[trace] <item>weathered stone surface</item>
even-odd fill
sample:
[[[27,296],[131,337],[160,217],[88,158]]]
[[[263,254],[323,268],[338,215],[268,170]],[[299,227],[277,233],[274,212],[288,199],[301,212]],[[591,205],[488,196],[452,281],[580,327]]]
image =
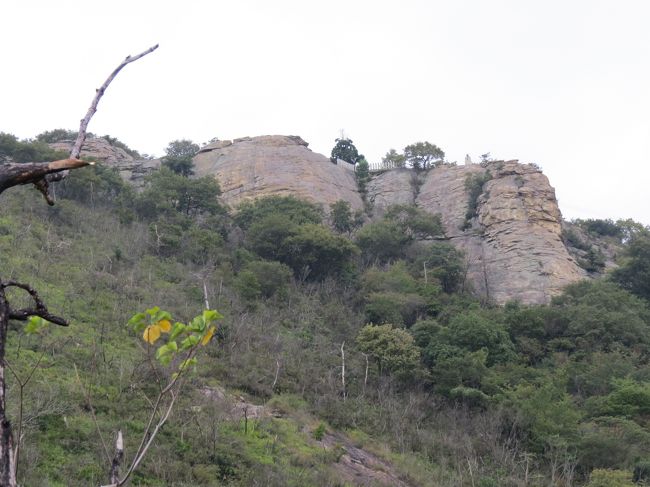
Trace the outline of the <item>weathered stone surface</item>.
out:
[[[449,241],[465,251],[468,261],[467,280],[477,293],[496,303],[517,299],[524,303],[545,303],[566,285],[587,276],[564,246],[561,235],[561,216],[553,189],[544,175],[535,166],[520,164],[516,161],[496,161],[486,165],[442,166],[416,176],[410,169],[398,169],[375,175],[369,183],[367,196],[376,216],[381,216],[386,207],[392,204],[416,204],[427,211],[441,215]],[[363,208],[353,172],[308,149],[305,141],[295,136],[262,136],[236,139],[232,141],[215,141],[202,148],[194,159],[196,176],[212,175],[218,179],[222,188],[224,201],[234,207],[243,201],[269,195],[291,195],[321,204],[327,209],[331,203],[341,199],[349,202],[354,210]],[[124,179],[141,186],[144,176],[160,166],[160,160],[137,160],[123,150],[100,138],[90,138],[82,149],[82,157],[94,157],[107,165],[117,168]],[[493,178],[483,185],[483,193],[478,200],[477,215],[466,224],[469,195],[464,183],[469,174],[485,174],[488,170]],[[52,144],[57,149],[70,150],[72,141]]]
[[[137,186],[141,186],[144,181],[144,177],[156,169],[160,167],[161,163],[160,159],[148,159],[136,158],[129,154],[121,148],[111,145],[109,141],[103,138],[88,137],[82,147],[81,154],[81,158],[91,157],[110,167],[115,167],[119,172],[123,179],[132,183]],[[61,141],[49,144],[53,148],[57,150],[70,151],[74,145],[74,141]]]
[[[395,204],[402,204],[411,205],[415,203],[415,184],[414,177],[417,177],[414,172],[408,169],[397,169],[388,171],[374,177],[367,185],[367,196],[368,200],[373,206],[375,214],[381,215],[388,206]]]
[[[428,172],[416,203],[431,213],[440,213],[448,236],[454,244],[465,251],[468,261],[468,278],[475,291],[492,301],[501,304],[509,300],[518,300],[524,303],[545,303],[554,295],[559,294],[564,286],[586,276],[569,254],[561,238],[561,217],[554,191],[543,174],[534,166],[520,164],[516,161],[496,161],[484,166],[443,166]],[[477,211],[478,215],[469,229],[462,231],[470,197],[464,183],[468,174],[490,171],[492,179],[484,184]]]
[[[212,175],[217,178],[221,186],[224,201],[234,207],[244,201],[270,195],[291,195],[321,204],[325,209],[338,200],[348,201],[354,209],[359,209],[363,206],[353,173],[331,162],[327,157],[313,152],[307,148],[307,143],[298,136],[262,136],[240,138],[233,141],[218,141],[203,147],[193,159],[197,176]]]

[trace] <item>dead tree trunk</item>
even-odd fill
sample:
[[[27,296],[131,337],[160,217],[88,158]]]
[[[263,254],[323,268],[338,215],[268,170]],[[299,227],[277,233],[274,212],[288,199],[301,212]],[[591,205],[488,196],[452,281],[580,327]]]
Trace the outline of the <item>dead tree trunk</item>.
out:
[[[27,321],[31,316],[37,316],[57,325],[68,326],[66,320],[50,313],[36,292],[31,286],[13,281],[3,281],[0,277],[0,487],[17,487],[16,474],[16,457],[14,451],[14,441],[11,423],[6,414],[5,349],[9,320]],[[86,116],[81,120],[80,129],[69,159],[50,162],[40,162],[0,164],[0,193],[14,186],[32,184],[42,193],[49,205],[53,205],[54,201],[49,194],[49,184],[63,179],[69,170],[83,167],[93,164],[79,159],[81,148],[86,136],[87,127],[97,108],[98,103],[110,83],[126,65],[141,58],[159,47],[156,45],[135,56],[127,56],[121,64],[114,70],[101,87],[97,90]],[[6,294],[7,287],[22,289],[30,295],[34,303],[32,308],[12,309]],[[111,482],[119,473],[119,466],[123,453],[120,433],[118,440],[118,452],[111,468]]]
[[[73,158],[50,162],[12,163],[0,164],[0,193],[11,187],[19,185],[32,184],[43,194],[49,205],[53,205],[54,203],[48,192],[49,184],[45,176],[56,174],[61,172],[94,164]]]
[[[27,285],[11,281],[0,281],[0,487],[17,487],[16,476],[16,468],[14,452],[14,442],[12,426],[6,414],[5,348],[9,319],[26,321],[32,316],[38,316],[50,322],[63,326],[69,325],[64,319],[50,314],[46,307],[34,289]],[[7,288],[19,288],[28,293],[34,302],[33,307],[18,309],[12,308],[6,294]]]

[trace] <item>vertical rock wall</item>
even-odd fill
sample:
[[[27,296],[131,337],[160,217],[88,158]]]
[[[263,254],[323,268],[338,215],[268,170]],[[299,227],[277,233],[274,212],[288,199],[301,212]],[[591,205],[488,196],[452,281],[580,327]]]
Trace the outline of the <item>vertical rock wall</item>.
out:
[[[562,291],[563,287],[584,277],[584,273],[569,254],[561,238],[561,215],[553,189],[541,171],[533,166],[520,164],[516,161],[496,161],[483,166],[443,166],[428,172],[415,204],[430,212],[440,213],[448,236],[453,244],[465,251],[468,262],[468,277],[475,291],[491,301],[502,304],[509,300],[518,300],[524,303],[543,303]],[[483,185],[483,194],[478,199],[477,216],[470,222],[471,226],[464,231],[469,194],[465,186],[466,177],[473,173],[478,174],[488,172],[493,177]]]

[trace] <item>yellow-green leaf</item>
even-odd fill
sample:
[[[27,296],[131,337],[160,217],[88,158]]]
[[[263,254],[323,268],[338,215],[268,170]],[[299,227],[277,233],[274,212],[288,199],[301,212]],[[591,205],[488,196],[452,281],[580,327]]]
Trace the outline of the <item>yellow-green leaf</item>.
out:
[[[207,345],[213,336],[216,330],[216,328],[217,327],[213,326],[208,329],[208,330],[203,337],[201,341],[202,346],[203,345]]]
[[[164,333],[169,333],[171,329],[171,323],[168,319],[164,319],[157,322],[156,325],[160,327],[160,330]]]
[[[161,334],[161,327],[156,324],[147,327],[143,334],[143,339],[149,343],[154,344],[159,338]]]

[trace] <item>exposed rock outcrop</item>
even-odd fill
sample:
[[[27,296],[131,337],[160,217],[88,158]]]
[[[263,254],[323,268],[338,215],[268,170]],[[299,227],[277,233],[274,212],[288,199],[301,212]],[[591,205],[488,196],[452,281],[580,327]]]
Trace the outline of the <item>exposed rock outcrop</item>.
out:
[[[509,300],[518,300],[524,303],[544,303],[568,284],[586,276],[569,254],[561,238],[561,215],[553,189],[544,175],[535,166],[520,164],[516,161],[496,161],[483,166],[442,166],[429,172],[416,201],[417,205],[433,213],[440,213],[448,236],[454,244],[465,251],[468,262],[468,278],[475,291],[494,302],[502,304]],[[464,230],[469,197],[465,184],[468,175],[488,172],[493,177],[483,185],[483,192],[478,201],[477,214],[470,228]]]
[[[367,185],[368,200],[377,214],[382,214],[384,209],[391,205],[398,204],[402,204],[411,205],[415,203],[415,196],[418,183],[416,174],[411,170],[402,168],[385,172],[373,178]]]
[[[270,195],[291,195],[321,204],[327,209],[331,203],[341,200],[349,201],[353,209],[363,208],[363,203],[357,189],[354,173],[341,165],[334,164],[326,157],[311,151],[304,140],[296,136],[261,136],[240,138],[230,141],[218,141],[205,146],[194,158],[196,176],[214,175],[220,183],[224,200],[234,208],[243,201]]]
[[[160,167],[161,163],[160,159],[147,159],[134,157],[121,148],[113,145],[106,139],[101,137],[88,137],[82,147],[81,154],[81,158],[93,158],[107,166],[116,168],[124,180],[130,182],[136,186],[141,186],[144,181],[144,177]],[[61,141],[49,144],[53,149],[69,152],[74,145],[74,141],[70,140],[68,141]]]
[[[427,211],[440,214],[448,237],[453,244],[464,250],[468,260],[468,280],[475,291],[492,302],[501,303],[514,299],[527,303],[542,303],[559,293],[564,286],[586,276],[568,252],[561,238],[561,217],[553,188],[538,168],[513,161],[499,161],[483,165],[441,166],[419,175],[408,169],[397,169],[376,175],[368,184],[367,199],[374,207],[374,215],[381,215],[386,207],[393,204],[415,204]],[[362,208],[363,204],[352,172],[309,150],[306,142],[299,137],[281,136],[262,136],[215,142],[203,148],[194,160],[197,175],[215,175],[221,184],[224,200],[233,207],[245,200],[268,195],[292,195],[322,204],[325,208],[339,199],[348,201],[354,209]],[[469,175],[482,175],[489,171],[492,178],[484,184],[474,218],[466,222],[469,198],[466,180]]]
[[[514,299],[527,303],[545,303],[566,285],[586,276],[562,241],[561,217],[553,188],[538,168],[513,161],[495,161],[487,164],[458,166],[443,165],[418,175],[409,169],[396,169],[375,175],[368,184],[367,201],[374,206],[374,216],[381,216],[385,208],[393,204],[415,204],[429,212],[440,213],[448,240],[464,251],[468,259],[467,280],[476,292],[492,302],[501,303]],[[225,202],[234,207],[244,201],[270,195],[291,195],[321,204],[325,209],[338,200],[348,201],[354,210],[364,207],[350,164],[333,164],[327,157],[311,151],[304,140],[296,136],[261,136],[214,142],[202,148],[194,158],[196,176],[212,175],[219,180]],[[118,169],[123,178],[138,185],[142,184],[143,177],[160,165],[160,160],[139,160],[103,138],[89,138],[82,150],[82,156],[95,158]],[[470,195],[465,182],[470,175],[480,176],[490,172],[491,179],[484,182],[475,213],[469,221],[466,217]],[[51,146],[68,151],[73,142],[59,142]]]

